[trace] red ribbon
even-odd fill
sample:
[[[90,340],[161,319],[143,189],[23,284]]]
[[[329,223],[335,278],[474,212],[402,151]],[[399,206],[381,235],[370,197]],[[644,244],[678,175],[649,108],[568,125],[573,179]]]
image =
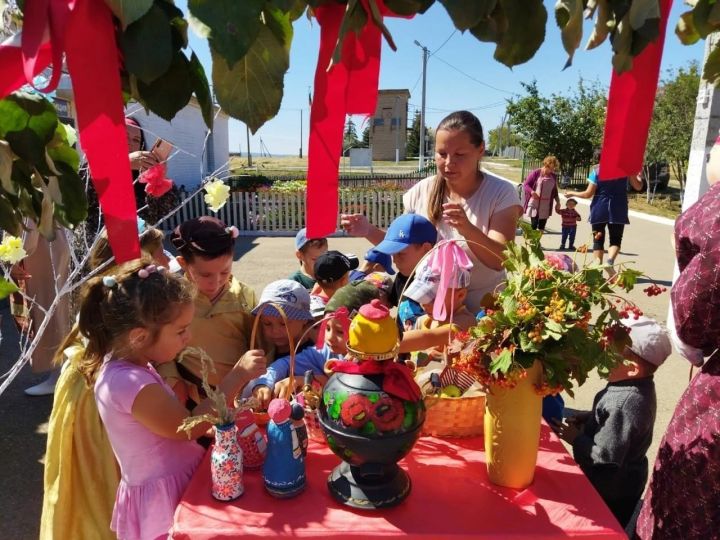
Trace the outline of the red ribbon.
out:
[[[327,325],[330,320],[337,320],[342,326],[344,336],[349,336],[350,319],[347,307],[343,306],[334,312],[326,315],[323,319],[319,327],[316,342],[316,348],[321,349],[324,347],[325,332]]]
[[[32,84],[32,77],[53,62],[53,73],[44,93],[54,90],[59,79],[62,54],[64,49],[73,85],[80,141],[87,157],[93,183],[100,201],[111,247],[118,263],[138,258],[140,251],[137,229],[137,212],[128,157],[128,149],[114,24],[111,11],[102,0],[26,0],[21,49],[6,43],[0,46],[0,97],[4,97],[27,82]]]
[[[421,391],[414,379],[412,373],[408,367],[403,364],[392,361],[370,361],[368,360],[357,363],[348,361],[332,361],[328,362],[328,368],[335,372],[350,374],[372,375],[381,374],[385,375],[383,382],[383,390],[388,394],[407,401],[418,401],[422,396]]]
[[[667,23],[673,0],[661,0],[661,9],[660,32],[658,38],[647,46],[640,55],[634,58],[632,70],[619,75],[613,70],[608,100],[608,105],[601,156],[599,175],[599,180],[610,180],[637,174],[642,168],[657,87]]]
[[[308,186],[306,199],[307,207],[306,221],[308,238],[324,237],[335,232],[338,212],[339,162],[342,150],[343,132],[346,114],[374,115],[377,103],[381,45],[381,31],[372,21],[368,22],[359,34],[348,32],[343,42],[341,61],[328,69],[337,41],[346,5],[333,2],[315,8],[315,14],[321,29],[320,48],[314,81],[314,94],[311,110],[308,161]],[[376,0],[382,15],[392,15],[381,0]],[[360,0],[368,12],[368,0]]]

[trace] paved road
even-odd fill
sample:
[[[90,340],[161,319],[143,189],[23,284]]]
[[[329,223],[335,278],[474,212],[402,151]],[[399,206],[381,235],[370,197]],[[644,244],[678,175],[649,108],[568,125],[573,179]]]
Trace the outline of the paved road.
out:
[[[0,455],[4,459],[0,479],[0,513],[4,518],[3,530],[0,537],[8,540],[37,538],[42,494],[42,465],[46,436],[46,424],[52,404],[50,398],[30,398],[23,395],[22,389],[38,380],[27,369],[0,399]],[[239,242],[234,272],[242,280],[249,284],[259,293],[264,285],[273,280],[284,277],[296,269],[292,238],[244,238]],[[670,244],[671,226],[634,218],[627,231],[621,261],[638,261],[637,266],[661,284],[670,284],[673,267],[673,252]],[[662,435],[678,399],[688,381],[689,363],[674,355],[657,373],[658,411],[653,446],[648,454],[653,462],[659,439]],[[0,368],[4,372],[17,356],[14,333],[6,304],[2,303],[0,309],[3,318],[2,329],[4,337],[0,347]],[[647,314],[665,322],[669,298],[667,293],[658,297],[647,298],[639,288],[631,296]],[[598,378],[592,378],[585,386],[576,392],[576,399],[567,399],[567,405],[576,408],[590,408],[594,394],[604,385]],[[340,237],[330,239],[331,248],[362,255],[369,246],[364,240]],[[550,221],[548,234],[543,239],[544,248],[553,249],[559,245],[559,218],[553,217]],[[590,230],[587,224],[587,206],[578,206],[584,221],[579,226],[577,244],[590,241]]]

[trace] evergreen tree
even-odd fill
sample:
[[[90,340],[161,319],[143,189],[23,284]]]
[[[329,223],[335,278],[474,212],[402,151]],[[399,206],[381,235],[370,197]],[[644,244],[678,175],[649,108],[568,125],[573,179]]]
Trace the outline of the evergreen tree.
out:
[[[357,147],[359,146],[360,142],[357,135],[356,127],[352,119],[352,117],[348,117],[343,140],[343,155],[346,155],[350,148]]]
[[[413,120],[411,127],[408,131],[406,150],[406,156],[419,156],[420,126],[420,116],[419,111],[416,111]]]
[[[361,146],[367,148],[371,147],[370,146],[370,126],[368,121],[368,124],[363,131],[362,140]]]

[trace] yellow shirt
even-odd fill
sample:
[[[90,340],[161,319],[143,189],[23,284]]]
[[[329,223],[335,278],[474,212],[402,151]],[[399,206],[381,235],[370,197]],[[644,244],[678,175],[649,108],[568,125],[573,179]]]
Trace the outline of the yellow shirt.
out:
[[[213,359],[216,372],[210,374],[209,383],[214,387],[223,379],[243,354],[248,350],[253,321],[252,310],[257,304],[256,294],[250,287],[233,277],[227,290],[213,303],[204,295],[198,294],[195,300],[195,314],[190,327],[192,335],[188,346],[202,349]],[[178,371],[175,361],[158,366],[158,373],[172,386],[183,378]],[[200,358],[187,354],[183,356],[182,366],[199,379],[201,376],[201,365]],[[187,381],[190,397],[199,403],[198,391],[193,383]]]

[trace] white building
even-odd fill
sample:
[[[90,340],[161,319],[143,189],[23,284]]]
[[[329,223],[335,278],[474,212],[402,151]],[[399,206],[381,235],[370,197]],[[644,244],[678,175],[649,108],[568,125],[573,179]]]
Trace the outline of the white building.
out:
[[[167,177],[173,180],[177,186],[193,187],[199,185],[202,179],[225,164],[229,160],[228,115],[221,110],[215,117],[213,131],[208,136],[208,130],[203,120],[199,104],[193,96],[187,106],[177,113],[171,122],[166,121],[153,113],[147,113],[143,107],[136,103],[130,103],[125,111],[132,116],[143,126],[147,148],[151,149],[157,138],[165,139],[175,147],[168,162]],[[64,121],[74,124],[75,110],[69,77],[63,75],[54,98],[59,117]],[[207,136],[207,147],[203,146]]]

